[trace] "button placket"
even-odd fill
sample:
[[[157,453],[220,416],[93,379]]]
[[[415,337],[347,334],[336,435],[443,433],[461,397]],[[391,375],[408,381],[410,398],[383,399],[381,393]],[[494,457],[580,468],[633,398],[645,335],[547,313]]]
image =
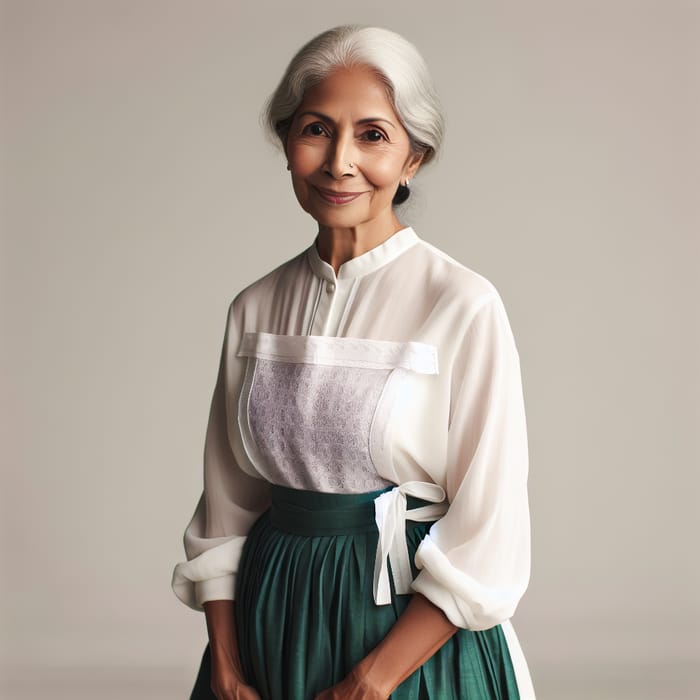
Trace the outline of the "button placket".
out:
[[[311,335],[319,335],[334,336],[338,334],[347,311],[348,304],[352,301],[357,280],[347,279],[339,280],[326,278],[319,282],[319,298],[311,329]]]
[[[318,302],[311,328],[311,335],[326,335],[328,331],[327,327],[332,305],[336,297],[335,292],[337,284],[328,278],[319,280],[319,293]],[[329,290],[332,284],[333,290]]]

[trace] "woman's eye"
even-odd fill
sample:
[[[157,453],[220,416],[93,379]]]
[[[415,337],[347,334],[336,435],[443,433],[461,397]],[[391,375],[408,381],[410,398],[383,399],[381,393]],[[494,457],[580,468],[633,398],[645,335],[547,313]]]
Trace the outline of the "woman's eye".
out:
[[[368,141],[377,142],[385,139],[384,134],[380,131],[375,129],[371,129],[365,132],[364,136]]]
[[[303,133],[308,134],[315,136],[320,136],[325,134],[325,130],[323,126],[317,123],[312,124],[308,125],[304,128]]]

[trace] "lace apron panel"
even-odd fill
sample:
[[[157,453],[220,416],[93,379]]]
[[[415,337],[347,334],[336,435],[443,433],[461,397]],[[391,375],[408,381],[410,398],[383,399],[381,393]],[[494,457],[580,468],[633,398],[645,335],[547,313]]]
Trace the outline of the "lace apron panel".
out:
[[[391,463],[391,414],[396,401],[410,401],[411,381],[419,375],[437,374],[437,347],[423,343],[320,336],[293,336],[249,331],[243,335],[238,355],[247,357],[246,373],[239,400],[238,418],[244,447],[257,471],[272,483],[293,488],[335,493],[361,493],[384,488],[392,483],[379,474],[393,474]]]

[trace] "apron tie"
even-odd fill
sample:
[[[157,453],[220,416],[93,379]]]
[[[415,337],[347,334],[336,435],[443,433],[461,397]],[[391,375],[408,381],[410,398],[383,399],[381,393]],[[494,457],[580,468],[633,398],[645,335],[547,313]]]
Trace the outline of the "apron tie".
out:
[[[397,594],[410,593],[413,576],[407,547],[405,524],[406,520],[421,522],[436,520],[447,512],[448,506],[445,492],[439,484],[417,481],[408,481],[380,495],[374,500],[375,512],[375,519],[379,533],[375,561],[373,588],[375,605],[385,605],[391,603],[391,592],[388,568],[390,564]],[[407,510],[407,495],[431,502],[429,505]]]

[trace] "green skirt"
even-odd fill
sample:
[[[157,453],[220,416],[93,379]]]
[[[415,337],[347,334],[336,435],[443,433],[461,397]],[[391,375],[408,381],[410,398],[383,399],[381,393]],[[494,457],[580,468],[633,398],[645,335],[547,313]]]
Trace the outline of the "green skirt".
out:
[[[396,595],[392,579],[392,603],[377,607],[373,598],[373,573],[378,534],[374,516],[374,500],[382,491],[359,494],[330,494],[272,486],[272,506],[254,524],[245,543],[237,575],[236,620],[241,660],[248,684],[256,688],[263,700],[313,700],[316,694],[342,680],[354,665],[375,647],[389,631],[410,600],[410,594]],[[520,697],[507,645],[501,625],[482,631],[459,630],[439,651],[396,688],[391,697],[398,700],[514,700]],[[207,644],[191,700],[216,700],[210,688],[210,650]],[[416,550],[432,523],[406,522],[406,535],[411,563]],[[408,497],[408,509],[427,504],[424,500]],[[419,573],[412,562],[414,576]]]

